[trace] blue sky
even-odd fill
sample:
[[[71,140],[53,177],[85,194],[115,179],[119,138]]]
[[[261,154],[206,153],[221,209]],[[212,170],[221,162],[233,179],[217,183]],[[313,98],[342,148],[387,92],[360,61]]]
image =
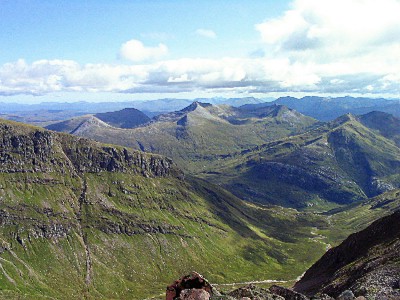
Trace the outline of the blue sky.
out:
[[[400,74],[400,22],[396,12],[400,11],[400,0],[362,0],[226,1],[152,1],[114,1],[0,0],[0,102],[79,101],[83,100],[96,101],[151,99],[169,97],[255,96],[260,97],[306,94],[347,94],[395,97],[399,94]]]
[[[117,63],[117,54],[122,43],[132,39],[137,39],[148,45],[156,45],[161,42],[167,44],[170,50],[169,58],[192,57],[216,57],[234,55],[246,55],[248,51],[252,51],[258,40],[258,35],[253,26],[268,18],[276,16],[289,4],[284,1],[245,1],[166,1],[107,1],[103,0],[91,1],[59,1],[55,0],[27,1],[0,1],[1,44],[6,46],[1,49],[1,64],[23,58],[30,62],[41,59],[71,59],[81,63]],[[214,31],[219,39],[207,39],[196,34],[197,29],[206,29]]]

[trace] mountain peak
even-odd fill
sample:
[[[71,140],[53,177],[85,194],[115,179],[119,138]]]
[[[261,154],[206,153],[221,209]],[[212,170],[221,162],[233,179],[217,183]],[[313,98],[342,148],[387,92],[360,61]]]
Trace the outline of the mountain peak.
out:
[[[206,108],[213,107],[213,105],[209,103],[204,103],[196,101],[195,101],[186,107],[181,110],[164,114],[162,114],[153,118],[153,121],[170,122],[172,121],[175,122],[183,118],[189,114],[194,113],[200,113],[201,115],[208,114],[210,113],[206,110]]]
[[[348,122],[356,121],[356,117],[352,114],[351,113],[347,113],[337,118],[333,121],[334,124],[341,125]]]
[[[150,121],[150,118],[140,111],[134,108],[125,108],[118,111],[111,112],[99,113],[94,116],[101,120],[114,127],[123,128],[133,128],[140,125],[144,124]]]
[[[210,107],[213,105],[209,103],[198,102],[200,101],[195,101],[188,106],[181,110],[181,112],[190,112],[195,110],[199,108],[200,107],[207,108],[205,107]]]
[[[110,127],[112,126],[94,116],[90,116],[85,120],[76,128],[70,133],[75,134],[79,134],[93,127]]]

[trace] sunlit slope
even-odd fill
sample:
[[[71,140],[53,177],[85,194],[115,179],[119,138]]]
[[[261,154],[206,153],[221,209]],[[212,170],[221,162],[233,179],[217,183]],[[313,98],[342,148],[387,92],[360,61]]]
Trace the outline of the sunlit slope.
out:
[[[235,194],[245,199],[265,203],[271,203],[303,208],[315,208],[328,209],[338,205],[347,204],[378,195],[384,192],[400,186],[400,149],[396,146],[395,142],[384,137],[377,132],[364,126],[353,115],[347,115],[303,134],[283,139],[248,150],[227,159],[221,159],[215,164],[213,173],[203,173],[202,176],[222,184]]]
[[[314,239],[311,232],[314,227],[327,227],[325,219],[309,214],[301,214],[294,210],[275,207],[264,207],[246,203],[221,188],[194,178],[185,178],[182,172],[168,159],[115,146],[104,145],[84,139],[9,122],[0,122],[0,136],[2,140],[0,174],[0,274],[1,296],[10,299],[43,299],[47,298],[68,299],[111,299],[140,299],[162,293],[166,284],[183,274],[195,269],[204,274],[215,282],[236,282],[265,279],[291,279],[299,275],[323,253],[325,246]]]

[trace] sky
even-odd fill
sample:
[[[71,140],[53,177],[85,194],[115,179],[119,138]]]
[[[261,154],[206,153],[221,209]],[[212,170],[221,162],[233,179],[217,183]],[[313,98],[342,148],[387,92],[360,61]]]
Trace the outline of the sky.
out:
[[[64,0],[0,0],[0,102],[35,103],[49,101],[113,101],[167,98],[226,97],[274,97],[290,95],[360,95],[391,98],[398,97],[400,90],[400,0],[303,0],[283,1],[261,0],[205,0],[201,1],[183,0]]]

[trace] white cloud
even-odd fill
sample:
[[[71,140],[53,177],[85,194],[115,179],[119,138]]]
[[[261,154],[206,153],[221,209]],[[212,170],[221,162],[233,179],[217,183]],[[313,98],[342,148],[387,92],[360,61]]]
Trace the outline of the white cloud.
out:
[[[268,20],[256,26],[264,42],[272,46],[276,52],[297,52],[314,50],[310,59],[336,59],[362,55],[366,52],[372,52],[381,48],[399,44],[400,28],[400,18],[397,17],[400,10],[400,0],[383,0],[379,1],[371,0],[295,0],[292,8],[279,18]]]
[[[266,59],[286,58],[290,61],[291,77],[297,82],[296,70],[303,68],[308,70],[309,77],[315,79],[315,86],[321,90],[333,90],[338,91],[342,88],[344,92],[351,92],[356,90],[360,92],[391,92],[400,90],[393,85],[387,84],[386,79],[395,77],[387,75],[399,73],[400,67],[400,39],[400,19],[398,15],[400,8],[400,0],[323,0],[295,0],[292,4],[291,9],[285,12],[282,16],[256,25],[265,46]],[[304,72],[299,72],[302,77]]]
[[[158,59],[162,57],[168,53],[168,49],[167,46],[161,43],[155,47],[148,47],[144,46],[142,42],[138,40],[133,39],[128,41],[121,46],[120,53],[121,57],[134,62],[139,62],[154,59]]]
[[[217,38],[217,34],[212,30],[206,29],[197,29],[196,32],[197,35],[208,38],[212,39],[216,39]]]
[[[396,16],[400,8],[400,1],[392,0],[295,0],[291,8],[280,17],[256,25],[262,44],[257,46],[257,54],[249,57],[212,59],[186,58],[171,60],[158,60],[169,51],[163,43],[155,47],[147,47],[137,40],[131,40],[121,46],[121,56],[134,62],[134,65],[120,64],[87,64],[83,65],[67,60],[40,60],[29,64],[22,60],[0,66],[0,95],[32,94],[39,95],[54,92],[67,92],[71,91],[88,92],[145,93],[195,92],[202,91],[219,93],[225,91],[250,92],[283,92],[360,93],[370,93],[394,95],[400,93],[400,19]]]

